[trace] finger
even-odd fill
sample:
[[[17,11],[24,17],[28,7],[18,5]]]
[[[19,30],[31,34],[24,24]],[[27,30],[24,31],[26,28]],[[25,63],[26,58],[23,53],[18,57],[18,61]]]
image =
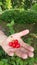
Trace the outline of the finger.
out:
[[[28,52],[28,56],[30,57],[34,57],[34,53],[30,52]]]
[[[34,48],[33,47],[28,45],[29,44],[24,43],[22,39],[20,39],[20,42],[21,46],[22,46],[26,49],[33,52],[34,50]]]
[[[22,47],[21,46],[20,50],[25,53],[30,57],[33,57],[34,55],[35,54],[31,52]]]
[[[10,47],[8,49],[8,55],[10,56],[14,56],[15,49]]]
[[[17,50],[15,53],[16,55],[24,59],[27,59],[28,58],[27,54],[21,51],[22,50]]]
[[[8,54],[9,56],[13,56],[15,54],[12,51],[5,47],[3,48],[4,51],[5,51],[6,54]],[[4,48],[5,48],[5,49]]]
[[[9,51],[12,51],[14,54],[17,49],[18,48],[15,48],[9,47]]]
[[[7,54],[10,56],[14,56],[14,52],[10,51],[9,50]]]
[[[20,32],[17,34],[19,37],[21,37],[28,34],[29,32],[29,30],[25,30]]]
[[[12,36],[16,38],[17,37],[21,37],[28,34],[29,32],[29,30],[25,30],[23,31],[22,31],[18,33],[11,35]]]

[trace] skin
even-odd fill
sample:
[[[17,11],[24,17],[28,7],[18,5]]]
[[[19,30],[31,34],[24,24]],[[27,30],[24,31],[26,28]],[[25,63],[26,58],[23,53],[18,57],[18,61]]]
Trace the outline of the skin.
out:
[[[33,50],[34,52],[34,48],[31,46],[30,46],[23,41],[21,37],[27,35],[29,32],[29,30],[26,30],[22,31],[18,33],[13,34],[8,37],[1,31],[0,32],[0,45],[6,53],[10,56],[14,56],[14,54],[15,54],[23,59],[27,59],[29,57],[33,57],[34,55]],[[15,48],[13,48],[8,45],[10,41],[15,40],[16,38],[19,42],[21,46],[21,47],[17,49]],[[2,35],[2,40],[1,38]]]

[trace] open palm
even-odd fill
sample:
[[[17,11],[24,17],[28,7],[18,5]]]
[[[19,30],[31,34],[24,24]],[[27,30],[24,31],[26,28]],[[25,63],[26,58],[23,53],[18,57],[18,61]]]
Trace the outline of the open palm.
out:
[[[3,48],[8,55],[10,56],[14,56],[14,54],[15,54],[20,57],[24,59],[28,58],[29,57],[33,57],[34,55],[33,50],[34,52],[34,48],[31,46],[30,46],[24,42],[21,38],[23,36],[28,34],[29,32],[29,30],[25,30],[18,33],[16,33],[14,34],[9,36],[5,42],[3,44]],[[19,42],[21,46],[19,47],[21,48],[16,48],[18,49],[10,47],[8,44],[10,41],[15,40],[16,38]]]

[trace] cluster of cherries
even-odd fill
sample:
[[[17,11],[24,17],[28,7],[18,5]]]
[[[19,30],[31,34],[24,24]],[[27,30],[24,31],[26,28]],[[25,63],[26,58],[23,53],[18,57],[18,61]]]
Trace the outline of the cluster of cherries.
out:
[[[10,42],[9,41],[9,46],[13,48],[20,48],[20,45],[17,39],[15,40],[14,40]]]

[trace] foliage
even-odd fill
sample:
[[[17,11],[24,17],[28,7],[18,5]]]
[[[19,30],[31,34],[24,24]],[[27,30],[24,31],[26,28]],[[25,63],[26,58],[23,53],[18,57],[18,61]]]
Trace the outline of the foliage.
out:
[[[27,11],[27,9],[31,8],[32,4],[32,1],[34,0],[25,0],[24,5],[24,7]]]
[[[31,7],[31,11],[32,10],[36,12],[37,12],[37,3]]]
[[[0,0],[0,1],[2,4],[2,6],[1,6],[4,11],[4,9],[7,10],[5,9],[17,8],[22,8],[26,9],[26,10],[31,8],[33,5],[34,4],[35,6],[35,1],[37,2],[37,0],[4,0]]]
[[[23,5],[22,2],[23,4],[23,0],[11,0],[12,2],[12,4],[13,8],[17,8],[21,7],[22,9]]]
[[[2,14],[2,10],[0,6],[0,14]]]
[[[13,20],[9,23],[7,23],[7,25],[9,29],[10,34],[13,34],[14,32],[13,26],[14,24],[14,20]]]
[[[0,2],[0,7],[2,4],[2,2]]]
[[[11,1],[12,0],[6,0],[5,5],[6,9],[10,9],[9,10],[12,8],[11,4],[12,6]]]
[[[1,15],[0,20],[8,22],[11,22],[12,20],[13,19],[15,23],[36,23],[37,21],[37,12],[31,11],[21,11],[21,12],[18,10],[8,10],[10,11],[6,11]]]
[[[0,4],[2,8],[2,10],[6,10],[6,9],[10,10],[12,7],[12,5],[11,0],[0,0]]]
[[[0,23],[1,21],[4,22],[2,21],[7,22],[7,26],[9,29],[9,35],[15,33],[14,27],[13,27],[15,23],[19,24],[23,24],[27,23],[25,24],[30,23],[37,23],[37,0],[34,0],[34,3],[33,0],[0,0],[0,15],[1,13],[0,19]],[[11,57],[6,54],[0,46],[0,48],[1,52],[0,50],[0,65],[34,65],[35,62],[37,65],[37,46],[36,48],[37,45],[34,46],[36,47],[34,52],[35,54],[33,58],[29,58],[25,60],[24,60],[20,58],[15,55],[16,56]],[[24,39],[24,41],[31,45],[32,41],[32,38],[30,36],[28,39]],[[7,10],[5,11],[4,11],[1,15],[2,10]],[[35,1],[36,1],[36,2],[35,3]],[[10,10],[11,9],[13,10]],[[25,11],[25,9],[26,9],[26,10]],[[31,10],[28,10],[29,9]]]

